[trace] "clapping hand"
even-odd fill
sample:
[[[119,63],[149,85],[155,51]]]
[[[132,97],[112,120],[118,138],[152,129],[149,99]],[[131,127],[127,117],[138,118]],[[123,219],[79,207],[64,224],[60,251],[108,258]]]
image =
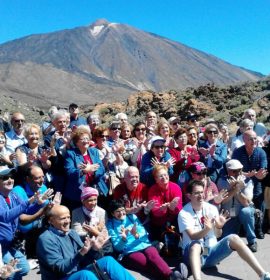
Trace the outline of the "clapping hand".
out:
[[[230,216],[229,211],[222,209],[218,217],[215,218],[215,223],[218,229],[219,227],[220,229],[223,228],[224,224],[230,219]]]
[[[4,266],[1,267],[0,272],[0,277],[1,279],[5,279],[9,277],[13,274],[21,270],[21,268],[17,268],[16,265],[18,264],[19,260],[17,259],[12,259],[9,263],[4,265]]]
[[[216,204],[220,204],[223,200],[227,198],[229,193],[228,192],[226,189],[222,189],[219,193],[219,194],[214,197],[214,201]]]
[[[120,237],[125,241],[127,239],[127,235],[129,231],[130,230],[126,229],[125,228],[123,225],[120,229]]]
[[[178,204],[179,203],[180,197],[176,197],[169,203],[168,208],[172,211],[174,211]]]

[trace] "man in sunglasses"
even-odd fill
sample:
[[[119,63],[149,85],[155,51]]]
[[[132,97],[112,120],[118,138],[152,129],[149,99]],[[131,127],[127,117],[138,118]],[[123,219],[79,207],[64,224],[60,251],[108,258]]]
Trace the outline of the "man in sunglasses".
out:
[[[16,112],[12,114],[11,121],[12,129],[8,132],[6,134],[7,141],[6,144],[6,148],[10,149],[11,151],[15,152],[16,148],[22,145],[27,143],[27,140],[24,135],[25,119],[24,115],[23,114],[19,112]]]
[[[252,252],[257,252],[257,246],[254,223],[255,221],[254,215],[255,209],[252,202],[253,194],[253,183],[251,179],[246,177],[242,174],[242,170],[243,166],[238,160],[232,159],[226,163],[227,174],[221,177],[218,181],[218,189],[226,189],[228,192],[228,197],[221,203],[221,208],[229,211],[231,219],[227,222],[223,228],[223,237],[233,233],[238,234],[240,230],[240,226],[242,225],[245,231],[246,237],[248,242],[248,246]]]

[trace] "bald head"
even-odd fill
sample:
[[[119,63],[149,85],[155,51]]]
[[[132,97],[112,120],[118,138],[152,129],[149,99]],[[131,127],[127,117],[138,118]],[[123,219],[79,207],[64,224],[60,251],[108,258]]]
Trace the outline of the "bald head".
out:
[[[68,208],[62,205],[54,205],[47,214],[48,220],[51,225],[55,228],[65,233],[68,233],[70,229],[70,212]]]
[[[129,191],[132,191],[136,189],[139,183],[139,172],[138,168],[134,167],[135,166],[131,166],[125,170],[124,180]]]
[[[243,140],[245,144],[246,149],[252,151],[257,145],[257,136],[255,131],[251,130],[248,130],[243,133]]]

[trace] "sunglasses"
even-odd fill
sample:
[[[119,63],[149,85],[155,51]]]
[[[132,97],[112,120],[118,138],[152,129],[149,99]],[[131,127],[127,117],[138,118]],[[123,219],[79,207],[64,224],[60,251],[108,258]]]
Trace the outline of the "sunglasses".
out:
[[[119,127],[114,127],[110,129],[114,131],[119,130],[120,132],[121,128]]]
[[[207,172],[205,169],[204,171],[198,172],[194,172],[195,174],[199,176],[204,175],[208,174],[207,173]]]
[[[164,145],[160,145],[159,147],[159,145],[155,145],[154,147],[153,145],[153,148],[158,149],[164,149],[166,147]]]
[[[141,131],[145,131],[147,129],[145,128],[137,128],[134,130],[138,132]]]
[[[218,133],[218,131],[216,130],[211,130],[207,131],[207,134],[213,134],[217,135]]]
[[[14,179],[14,176],[12,175],[2,175],[4,176],[0,176],[0,180],[6,181],[10,179]]]

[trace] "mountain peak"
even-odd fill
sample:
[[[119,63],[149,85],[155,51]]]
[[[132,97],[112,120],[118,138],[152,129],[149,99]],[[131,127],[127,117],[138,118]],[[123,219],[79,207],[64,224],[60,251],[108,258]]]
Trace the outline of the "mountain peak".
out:
[[[92,36],[96,36],[106,27],[111,23],[109,22],[105,19],[99,19],[97,20],[90,25],[90,31],[92,35]]]

